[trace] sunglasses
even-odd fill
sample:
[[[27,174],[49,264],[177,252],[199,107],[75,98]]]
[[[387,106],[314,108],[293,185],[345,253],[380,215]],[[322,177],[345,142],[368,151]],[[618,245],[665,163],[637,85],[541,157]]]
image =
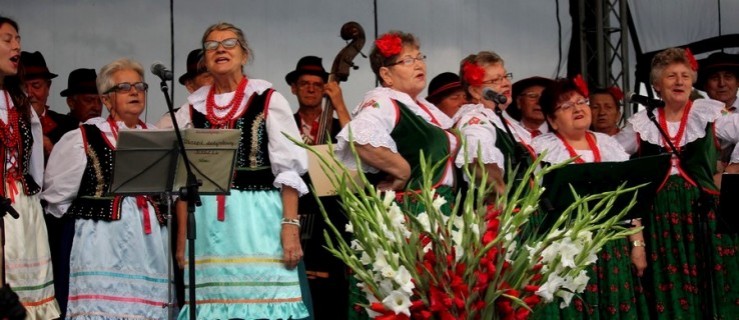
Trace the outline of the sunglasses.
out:
[[[132,84],[127,82],[123,82],[115,85],[103,93],[106,94],[113,92],[130,92],[132,88],[135,88],[137,91],[142,92],[146,92],[148,89],[148,84],[144,82],[140,82],[134,83]]]
[[[219,45],[221,45],[226,49],[230,49],[235,47],[240,44],[239,40],[236,38],[228,38],[230,39],[225,39],[221,41],[212,40],[210,41],[206,41],[203,43],[203,47],[205,50],[212,51],[217,49]]]

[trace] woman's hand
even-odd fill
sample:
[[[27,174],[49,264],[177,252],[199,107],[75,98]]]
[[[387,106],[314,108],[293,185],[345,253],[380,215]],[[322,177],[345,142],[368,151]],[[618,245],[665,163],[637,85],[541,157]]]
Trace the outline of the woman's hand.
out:
[[[630,257],[633,265],[635,266],[637,276],[639,277],[643,276],[644,271],[647,266],[646,253],[646,249],[644,245],[644,238],[643,233],[644,232],[640,231],[630,236],[629,235],[629,240],[633,245],[635,242],[639,242],[643,245],[635,246],[637,245],[632,246]],[[632,224],[633,228],[637,228],[642,227],[641,219],[633,219]]]
[[[380,190],[386,190],[403,191],[407,183],[407,178],[402,178],[394,177],[389,175],[386,179],[382,181],[377,184],[377,188]]]
[[[632,263],[635,267],[637,276],[642,278],[645,268],[646,270],[647,264],[646,255],[646,251],[644,246],[633,246],[631,250],[631,255],[630,255]]]
[[[300,260],[303,256],[303,253],[300,242],[300,229],[298,226],[290,224],[282,224],[281,239],[283,250],[283,259],[285,266],[289,269],[295,268]]]

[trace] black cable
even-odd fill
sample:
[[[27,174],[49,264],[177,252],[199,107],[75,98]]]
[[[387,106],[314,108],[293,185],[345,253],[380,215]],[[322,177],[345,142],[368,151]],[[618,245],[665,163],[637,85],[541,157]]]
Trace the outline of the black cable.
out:
[[[373,7],[374,29],[374,39],[378,39],[378,11],[377,0],[374,0],[373,3],[374,9]],[[375,79],[375,86],[377,87],[379,84],[379,78],[378,80],[376,76]]]
[[[718,25],[718,36],[721,37],[722,35],[722,24],[721,5],[721,0],[717,0],[717,7]],[[724,52],[724,48],[722,48],[721,51]]]
[[[174,0],[170,0],[170,56],[170,65],[174,73],[175,69],[174,62],[175,57],[174,56],[174,13],[173,15]],[[175,91],[174,80],[171,80],[170,86],[171,88],[170,95],[170,99],[174,102],[174,93]]]
[[[558,36],[558,40],[557,44],[558,48],[558,55],[557,72],[555,76],[555,78],[559,77],[561,71],[562,59],[562,26],[560,18],[559,4],[559,0],[555,0],[555,11],[557,24]]]

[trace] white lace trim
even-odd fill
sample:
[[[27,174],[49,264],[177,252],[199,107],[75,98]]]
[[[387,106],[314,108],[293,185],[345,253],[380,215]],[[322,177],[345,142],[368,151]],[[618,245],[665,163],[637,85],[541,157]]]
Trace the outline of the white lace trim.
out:
[[[570,154],[562,141],[553,133],[547,133],[539,136],[533,139],[532,146],[536,153],[540,154],[547,151],[544,161],[551,163],[560,163],[570,158]],[[606,162],[615,162],[628,160],[629,156],[624,150],[617,140],[605,134],[588,131],[595,134],[596,141],[601,157],[601,161]]]
[[[459,127],[461,123],[459,123],[461,119],[469,114],[469,115],[481,113],[484,108],[483,104],[466,104],[462,106],[457,112],[452,119],[455,127]]]
[[[495,140],[486,137],[476,139],[476,143],[467,144],[463,146],[464,150],[460,150],[455,160],[456,166],[461,168],[466,162],[465,159],[465,152],[466,150],[467,160],[474,161],[478,156],[478,150],[480,153],[480,161],[485,164],[497,164],[501,169],[505,168],[503,155],[495,146]]]
[[[398,153],[397,146],[395,142],[389,134],[380,133],[377,128],[379,128],[380,124],[375,124],[369,119],[357,119],[354,121],[350,122],[348,127],[341,131],[337,136],[335,151],[337,158],[351,169],[356,169],[357,165],[349,143],[353,138],[354,143],[362,145],[370,145],[376,148],[383,147],[387,148],[394,153]],[[370,166],[362,164],[362,170],[366,172],[377,173],[379,170]]]
[[[431,115],[417,105],[419,103],[423,104],[438,122],[441,128],[446,129],[450,128],[453,124],[452,120],[447,115],[442,112],[434,105],[423,98],[419,97],[414,99],[408,95],[408,94],[384,87],[376,87],[365,94],[364,98],[360,104],[354,109],[353,114],[356,116],[361,110],[366,102],[374,100],[377,101],[385,99],[397,100],[407,106],[410,111],[419,116],[429,123],[432,123]]]
[[[702,99],[695,100],[688,116],[687,124],[683,138],[680,142],[679,147],[704,137],[706,133],[706,125],[717,120],[721,115],[723,108],[723,103],[714,100]],[[631,117],[628,121],[632,124],[634,131],[640,135],[641,139],[652,144],[659,145],[663,145],[663,139],[656,125],[649,119],[645,110]],[[654,115],[658,117],[657,110]],[[668,127],[672,124],[668,121]]]
[[[287,171],[278,173],[273,183],[274,186],[281,189],[283,185],[291,187],[297,190],[300,196],[302,196],[308,193],[308,187],[298,173],[294,171]]]

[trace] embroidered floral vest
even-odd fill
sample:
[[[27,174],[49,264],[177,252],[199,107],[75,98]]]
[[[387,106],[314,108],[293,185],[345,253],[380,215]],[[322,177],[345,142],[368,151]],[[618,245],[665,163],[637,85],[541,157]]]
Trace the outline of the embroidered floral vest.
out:
[[[261,94],[254,94],[250,97],[243,115],[230,123],[230,127],[242,131],[236,158],[235,171],[231,188],[238,190],[277,190],[273,185],[275,177],[272,172],[268,151],[268,134],[266,128],[266,120],[268,113],[269,100],[274,90],[270,88]],[[196,111],[190,105],[192,121],[195,128],[212,128],[205,115]]]

